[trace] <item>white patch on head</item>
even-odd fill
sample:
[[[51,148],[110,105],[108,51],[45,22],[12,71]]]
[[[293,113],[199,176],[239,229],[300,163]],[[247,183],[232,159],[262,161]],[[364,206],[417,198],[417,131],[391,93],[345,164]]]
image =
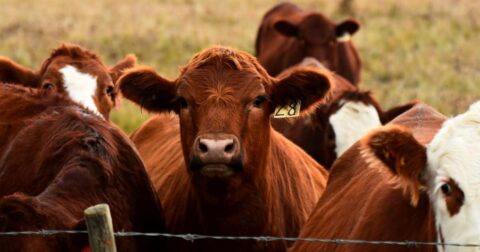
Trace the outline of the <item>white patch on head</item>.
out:
[[[336,146],[335,151],[338,157],[363,136],[371,130],[382,125],[377,111],[374,106],[355,101],[349,101],[341,100],[340,103],[344,105],[334,114],[330,116],[329,121],[335,133],[335,140]]]
[[[428,185],[430,198],[433,204],[437,229],[437,234],[440,227],[445,242],[466,243],[480,244],[480,103],[477,102],[470,107],[469,111],[446,121],[427,148],[428,165],[427,166]],[[445,197],[440,189],[441,185],[450,178],[455,181],[464,194],[464,202],[459,211],[455,215],[451,216],[447,208]],[[438,247],[439,251],[465,251],[466,248],[452,247],[447,246],[445,249]],[[480,248],[471,248],[467,251],[480,251]]]
[[[347,42],[351,40],[351,36],[350,33],[346,32],[341,35],[342,36],[337,37],[337,42]]]
[[[93,76],[89,74],[79,72],[78,69],[70,65],[68,65],[59,70],[63,75],[64,85],[67,92],[70,98],[76,102],[80,103],[88,109],[100,115],[96,105],[93,99],[97,88],[97,77]]]

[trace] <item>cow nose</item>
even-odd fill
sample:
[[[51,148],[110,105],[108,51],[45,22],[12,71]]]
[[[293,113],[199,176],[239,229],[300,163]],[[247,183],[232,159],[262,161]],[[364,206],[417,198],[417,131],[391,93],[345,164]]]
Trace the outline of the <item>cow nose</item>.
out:
[[[223,135],[218,136],[212,135],[201,136],[196,138],[195,144],[194,155],[204,163],[220,163],[227,164],[231,162],[239,153],[239,141],[235,136],[231,135]]]

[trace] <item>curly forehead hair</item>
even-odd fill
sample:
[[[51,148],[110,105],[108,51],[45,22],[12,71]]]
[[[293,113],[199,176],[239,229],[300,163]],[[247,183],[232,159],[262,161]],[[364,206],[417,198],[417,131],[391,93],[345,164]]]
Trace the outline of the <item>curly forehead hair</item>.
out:
[[[102,61],[101,60],[97,55],[92,52],[77,45],[65,43],[63,44],[62,44],[58,47],[52,50],[51,54],[50,55],[44,62],[41,67],[40,72],[42,72],[46,71],[46,69],[56,57],[62,56],[66,56],[71,58],[73,60],[90,59],[98,61],[99,63],[103,65]]]
[[[217,66],[226,67],[233,70],[242,70],[253,71],[258,73],[267,80],[269,76],[265,69],[259,64],[256,58],[245,52],[232,48],[220,46],[216,46],[205,49],[198,53],[191,59],[189,63],[182,68],[181,73],[182,75],[189,70],[201,68],[208,66]]]

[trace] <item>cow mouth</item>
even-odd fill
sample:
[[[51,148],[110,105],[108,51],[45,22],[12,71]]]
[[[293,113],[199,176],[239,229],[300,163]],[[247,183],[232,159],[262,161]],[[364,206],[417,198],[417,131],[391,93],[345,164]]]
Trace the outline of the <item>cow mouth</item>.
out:
[[[224,178],[232,176],[235,172],[234,168],[225,164],[206,164],[202,166],[198,170],[199,173],[206,177],[213,178]]]

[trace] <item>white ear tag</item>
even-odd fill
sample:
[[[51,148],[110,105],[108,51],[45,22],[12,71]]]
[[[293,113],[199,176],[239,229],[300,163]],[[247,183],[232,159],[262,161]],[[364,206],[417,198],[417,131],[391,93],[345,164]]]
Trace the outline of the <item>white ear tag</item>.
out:
[[[295,101],[293,101],[288,103],[285,105],[281,106],[277,106],[274,113],[274,118],[282,118],[297,117],[300,115],[301,101],[299,100]]]
[[[337,37],[337,42],[347,42],[351,40],[351,35],[347,32],[346,32],[341,35],[342,36]]]

